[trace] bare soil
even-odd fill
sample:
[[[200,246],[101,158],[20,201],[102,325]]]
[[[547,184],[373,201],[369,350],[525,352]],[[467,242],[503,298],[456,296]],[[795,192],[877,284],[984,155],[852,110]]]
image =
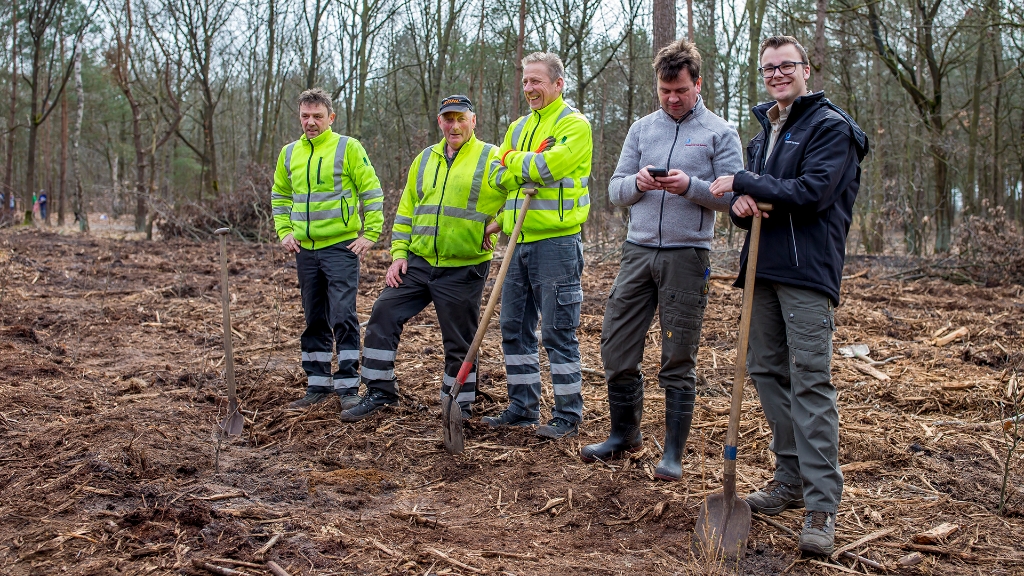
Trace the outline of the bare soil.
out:
[[[598,345],[605,301],[618,268],[613,244],[588,245],[581,341],[585,374],[586,413],[580,438],[544,443],[526,430],[491,431],[474,421],[468,426],[466,454],[448,456],[440,439],[439,392],[443,355],[432,309],[409,322],[398,355],[402,406],[353,425],[339,422],[336,401],[299,415],[281,408],[304,393],[298,341],[303,325],[294,261],[277,246],[229,243],[235,362],[246,421],[244,435],[221,441],[216,424],[226,413],[217,243],[152,242],[6,229],[0,238],[0,574],[207,574],[193,565],[195,559],[250,574],[267,574],[267,559],[293,574],[827,574],[876,572],[848,558],[804,559],[795,552],[801,512],[788,511],[772,521],[754,519],[748,550],[737,566],[716,567],[691,552],[692,529],[704,495],[720,489],[722,451],[741,295],[726,279],[713,280],[699,362],[701,400],[685,458],[683,482],[668,483],[652,480],[662,441],[664,398],[656,383],[660,338],[656,321],[643,365],[649,377],[644,422],[645,450],[622,462],[583,464],[578,458],[580,445],[603,440],[609,427]],[[870,538],[850,551],[904,574],[1024,574],[1024,535],[1021,450],[1009,455],[1001,420],[1009,415],[1008,391],[1024,363],[1024,288],[955,285],[939,280],[898,281],[899,262],[851,258],[834,346],[867,343],[887,382],[858,371],[860,360],[834,355],[833,380],[839,391],[845,490],[838,521],[838,546]],[[746,387],[739,465],[742,494],[762,486],[771,475],[770,434],[753,389]],[[476,416],[499,412],[507,401],[496,320],[483,348]],[[379,249],[364,260],[358,306],[361,320],[368,316],[390,258]],[[959,528],[929,547],[914,543],[913,537],[947,521]],[[715,251],[716,272],[735,268],[735,251]],[[998,515],[1003,472],[1009,457],[1008,510]],[[923,560],[911,568],[894,565],[916,548]],[[941,338],[963,326],[968,333],[943,345]]]

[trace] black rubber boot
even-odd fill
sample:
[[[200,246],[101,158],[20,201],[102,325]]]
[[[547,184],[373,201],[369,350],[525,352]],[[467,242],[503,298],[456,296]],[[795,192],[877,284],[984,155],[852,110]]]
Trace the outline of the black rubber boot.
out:
[[[585,462],[593,462],[599,459],[605,461],[619,457],[628,452],[634,452],[642,449],[642,435],[640,430],[643,408],[644,381],[642,377],[639,381],[629,384],[608,384],[608,397],[610,413],[611,429],[608,439],[601,443],[587,445],[581,449],[580,459]]]
[[[675,481],[681,479],[681,462],[692,421],[695,396],[695,391],[666,389],[666,429],[663,458],[659,463],[654,474],[656,479]]]

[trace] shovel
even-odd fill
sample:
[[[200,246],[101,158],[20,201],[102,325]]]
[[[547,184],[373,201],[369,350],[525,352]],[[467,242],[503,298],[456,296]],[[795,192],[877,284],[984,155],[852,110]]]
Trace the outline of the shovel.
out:
[[[239,404],[237,399],[233,359],[232,338],[229,307],[230,303],[228,284],[228,272],[226,252],[226,236],[229,232],[230,228],[221,228],[214,231],[215,235],[220,236],[220,257],[222,272],[221,284],[223,317],[223,328],[224,334],[223,338],[226,364],[226,377],[228,389],[228,413],[226,417],[218,426],[228,435],[240,435],[244,425],[244,419],[239,410]]]
[[[464,431],[461,410],[456,399],[471,371],[491,318],[500,296],[503,283],[532,198],[536,191],[529,189],[524,191],[524,198],[507,247],[486,307],[473,341],[468,351],[455,382],[450,389],[448,394],[442,396],[442,417],[443,439],[446,450],[452,454],[462,453],[464,449]]]
[[[736,495],[736,462],[740,415],[742,407],[742,395],[746,374],[746,362],[759,243],[761,223],[761,217],[754,216],[750,235],[750,245],[744,287],[740,329],[735,368],[729,421],[724,451],[723,493],[709,495],[701,506],[695,530],[705,552],[713,552],[716,557],[723,555],[730,560],[736,560],[745,550],[751,522],[750,506]],[[758,202],[756,207],[763,212],[772,211],[772,205]]]

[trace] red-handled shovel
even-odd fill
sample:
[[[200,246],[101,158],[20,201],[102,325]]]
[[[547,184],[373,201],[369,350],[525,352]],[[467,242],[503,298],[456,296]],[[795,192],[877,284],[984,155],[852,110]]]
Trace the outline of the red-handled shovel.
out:
[[[532,197],[537,191],[524,189],[524,198],[488,302],[473,341],[468,351],[455,382],[447,395],[442,396],[442,417],[443,439],[446,450],[452,454],[458,454],[464,451],[464,430],[461,411],[457,398],[467,378],[471,371],[501,293],[501,289],[509,267]]]

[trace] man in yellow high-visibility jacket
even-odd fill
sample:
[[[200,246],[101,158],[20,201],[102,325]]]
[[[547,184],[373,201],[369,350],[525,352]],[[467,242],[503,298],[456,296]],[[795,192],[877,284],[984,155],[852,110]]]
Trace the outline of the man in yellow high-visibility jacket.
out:
[[[297,271],[306,325],[301,337],[302,366],[307,376],[307,394],[288,406],[293,409],[303,409],[328,399],[333,392],[339,395],[343,410],[358,403],[359,324],[355,309],[360,259],[378,239],[383,225],[383,194],[379,181],[363,147],[356,139],[334,133],[330,127],[335,117],[330,95],[320,88],[301,92],[298,101],[300,121],[304,134],[300,139],[285,146],[279,155],[271,198],[276,231],[285,249],[296,254]],[[336,344],[338,367],[332,376],[332,347]],[[362,219],[357,211],[360,201],[363,206]]]
[[[488,222],[492,222],[505,201],[505,193],[497,190],[489,182],[488,174],[492,160],[496,158],[496,147],[478,140],[474,134],[476,119],[472,103],[466,96],[454,95],[442,100],[436,119],[445,139],[421,152],[412,163],[396,215],[391,242],[392,263],[386,275],[386,287],[375,303],[365,333],[361,374],[367,390],[360,403],[340,414],[343,421],[359,421],[385,406],[399,404],[397,380],[394,371],[396,353],[404,324],[432,302],[436,311],[445,351],[442,394],[446,393],[454,383],[477,329],[480,301],[492,257],[493,240],[485,230]],[[470,418],[476,387],[476,372],[474,368],[457,398],[464,418]]]
[[[526,193],[535,192],[502,291],[501,322],[510,406],[500,415],[482,419],[491,426],[531,426],[538,423],[541,386],[538,341],[535,332],[538,320],[542,319],[542,338],[549,357],[555,403],[549,423],[536,429],[539,436],[553,438],[577,435],[582,413],[580,349],[576,335],[583,296],[581,281],[583,259],[580,233],[590,209],[589,183],[593,146],[591,128],[585,117],[562,100],[564,67],[557,54],[537,52],[524,58],[523,90],[532,112],[516,120],[508,129],[491,176],[494,186],[508,193],[500,228],[510,234]]]

